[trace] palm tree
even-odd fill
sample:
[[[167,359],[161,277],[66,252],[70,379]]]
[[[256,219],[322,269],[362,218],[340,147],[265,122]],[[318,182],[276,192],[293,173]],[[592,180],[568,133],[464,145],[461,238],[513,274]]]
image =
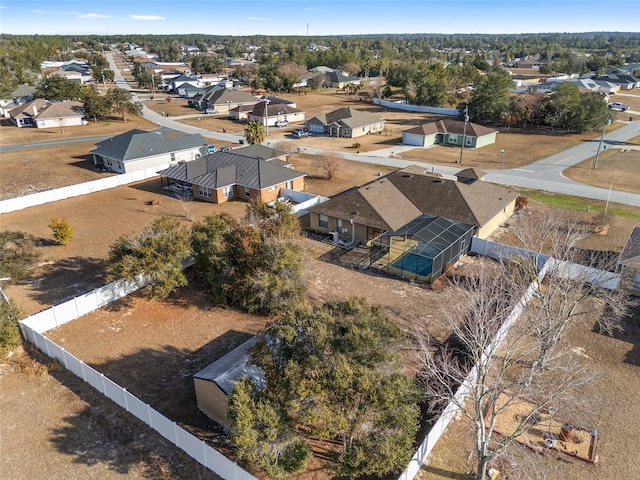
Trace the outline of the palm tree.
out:
[[[265,127],[259,121],[253,121],[249,122],[244,132],[245,141],[249,144],[259,144],[263,142],[265,138]]]

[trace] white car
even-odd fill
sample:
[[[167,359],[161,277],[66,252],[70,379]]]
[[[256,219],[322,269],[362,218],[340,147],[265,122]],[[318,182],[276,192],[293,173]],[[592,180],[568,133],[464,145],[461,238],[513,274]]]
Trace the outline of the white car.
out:
[[[276,121],[274,125],[277,127],[285,127],[289,126],[289,122],[287,120],[284,120],[280,121]]]

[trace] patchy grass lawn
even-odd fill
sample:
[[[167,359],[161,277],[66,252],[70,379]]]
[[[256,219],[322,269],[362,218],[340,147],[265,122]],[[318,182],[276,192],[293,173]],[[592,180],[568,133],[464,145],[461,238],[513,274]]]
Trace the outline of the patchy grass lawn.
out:
[[[623,145],[609,146],[606,151],[601,151],[596,169],[592,168],[594,160],[593,158],[584,161],[563,171],[563,175],[575,181],[603,188],[612,188],[616,190],[638,194],[640,190],[640,137],[636,137]]]
[[[125,123],[119,118],[113,118],[96,122],[90,121],[87,125],[81,126],[64,127],[64,133],[61,132],[60,128],[46,128],[42,129],[34,128],[19,128],[14,125],[6,118],[0,122],[0,145],[25,144],[39,142],[55,141],[104,135],[119,134],[137,128],[144,130],[151,130],[158,127],[157,125],[142,118],[137,116],[129,116]]]

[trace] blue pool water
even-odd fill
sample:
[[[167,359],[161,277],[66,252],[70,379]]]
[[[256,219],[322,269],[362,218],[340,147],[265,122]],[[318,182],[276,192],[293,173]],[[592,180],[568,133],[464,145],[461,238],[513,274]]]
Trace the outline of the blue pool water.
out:
[[[420,256],[410,252],[395,260],[391,265],[393,267],[414,273],[419,276],[424,277],[429,276],[432,272],[432,259]]]

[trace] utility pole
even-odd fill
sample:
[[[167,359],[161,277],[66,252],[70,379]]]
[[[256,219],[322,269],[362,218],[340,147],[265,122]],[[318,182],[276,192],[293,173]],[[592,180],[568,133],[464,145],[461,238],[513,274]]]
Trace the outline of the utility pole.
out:
[[[596,155],[592,168],[595,169],[597,168],[600,152],[602,146],[603,140],[604,135],[607,127],[611,124],[611,121],[608,114],[607,113],[607,117],[603,127],[602,133],[599,142],[597,150]]]
[[[467,126],[469,119],[468,110],[468,106],[465,107],[464,124],[463,133],[461,147],[459,162],[462,165],[464,147],[466,140],[466,132]]]

